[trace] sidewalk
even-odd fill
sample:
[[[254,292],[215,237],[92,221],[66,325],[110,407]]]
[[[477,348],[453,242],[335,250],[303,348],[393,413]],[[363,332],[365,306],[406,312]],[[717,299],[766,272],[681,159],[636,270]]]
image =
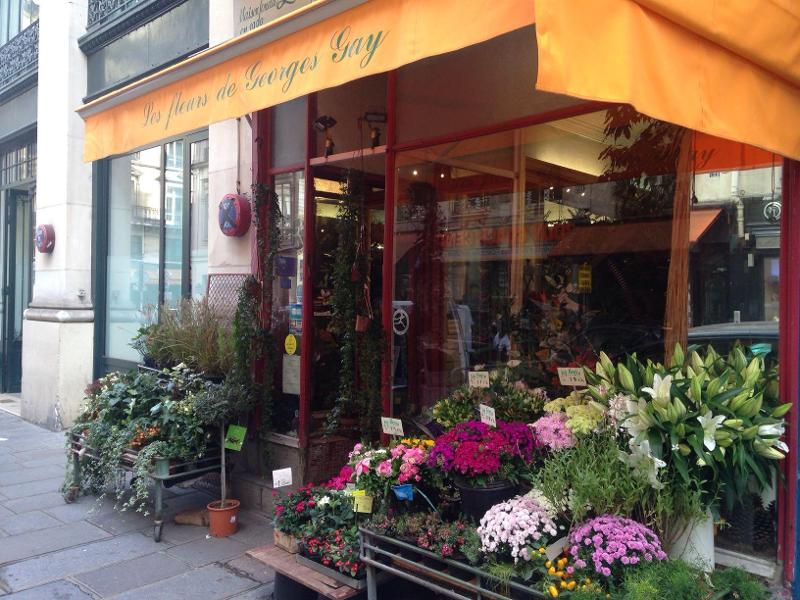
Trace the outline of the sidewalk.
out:
[[[207,527],[175,526],[170,517],[183,509],[204,506],[211,500],[207,494],[191,489],[171,488],[165,495],[166,515],[162,543],[155,543],[152,538],[152,519],[137,513],[114,512],[110,499],[98,504],[93,498],[82,498],[76,504],[65,504],[59,491],[65,472],[64,435],[39,428],[0,409],[0,597],[19,600],[46,599],[70,600],[92,598],[149,599],[263,599],[271,596],[273,573],[244,554],[248,550],[270,542],[272,538],[270,521],[261,514],[245,511],[240,512],[240,530],[233,536],[221,539],[207,538]]]

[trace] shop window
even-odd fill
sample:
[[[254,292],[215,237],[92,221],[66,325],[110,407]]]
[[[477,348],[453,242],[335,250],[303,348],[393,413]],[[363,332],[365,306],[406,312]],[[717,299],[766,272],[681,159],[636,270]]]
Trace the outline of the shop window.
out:
[[[208,200],[207,140],[181,139],[159,146],[108,160],[108,193],[105,265],[106,284],[100,300],[104,305],[104,354],[106,359],[137,361],[141,358],[130,345],[140,326],[149,319],[157,317],[158,308],[165,303],[174,305],[183,297],[203,295],[207,276]],[[184,156],[192,156],[191,165],[184,164]]]
[[[275,175],[274,186],[283,217],[280,246],[275,262],[276,279],[273,285],[272,325],[278,347],[277,355],[282,357],[279,367],[279,389],[283,401],[275,403],[274,426],[278,433],[297,435],[299,423],[300,371],[300,357],[299,350],[302,331],[302,298],[304,291],[303,268],[304,255],[303,242],[303,227],[305,188],[304,171]]]
[[[279,168],[304,164],[306,151],[305,144],[305,136],[301,133],[307,130],[307,98],[303,97],[273,107],[271,111],[272,126],[271,145],[273,166]]]

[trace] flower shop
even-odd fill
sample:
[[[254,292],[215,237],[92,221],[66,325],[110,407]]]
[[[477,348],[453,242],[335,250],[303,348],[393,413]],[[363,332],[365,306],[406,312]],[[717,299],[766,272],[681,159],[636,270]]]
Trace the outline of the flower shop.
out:
[[[147,383],[170,390],[168,401],[148,405],[149,415],[173,410],[156,425],[135,419],[143,405],[107,379],[97,393],[107,404],[89,409],[79,435],[96,426],[96,415],[123,411],[128,439],[115,441],[117,458],[133,439],[170,444],[193,429],[194,405],[206,414],[193,447],[145,452],[139,470],[158,454],[184,460],[231,446],[216,430],[233,422],[247,429],[239,461],[279,495],[260,494],[259,508],[275,511],[276,546],[261,558],[281,564],[275,597],[299,598],[312,592],[289,577],[300,565],[376,598],[383,578],[401,578],[455,598],[566,597],[654,597],[657,589],[688,598],[766,598],[764,586],[736,566],[770,580],[795,580],[798,374],[790,368],[800,357],[799,158],[796,121],[800,115],[796,45],[787,41],[800,16],[753,3],[760,31],[743,7],[715,6],[715,20],[694,5],[648,0],[507,1],[467,0],[320,0],[79,109],[87,128],[86,159],[96,160],[244,114],[252,131],[252,154],[236,163],[252,170],[253,193],[220,197],[219,223],[226,238],[212,249],[223,265],[232,248],[249,245],[250,276],[239,281],[239,301],[220,302],[210,284],[206,306],[220,314],[220,331],[182,353],[166,340],[195,320],[189,307],[172,333],[159,321],[141,332],[140,347],[158,369],[186,368],[204,374],[202,384]],[[138,120],[176,93],[207,99],[155,128]],[[214,372],[201,364],[208,354],[229,358]],[[225,398],[227,409],[216,412],[213,397]]]

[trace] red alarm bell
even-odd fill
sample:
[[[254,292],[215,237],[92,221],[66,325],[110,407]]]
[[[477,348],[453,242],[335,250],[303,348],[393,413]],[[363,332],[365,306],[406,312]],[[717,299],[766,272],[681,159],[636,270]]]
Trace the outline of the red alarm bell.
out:
[[[229,236],[241,237],[248,231],[251,221],[251,209],[249,199],[244,196],[237,194],[226,194],[223,198],[219,205],[218,218],[220,228],[224,235]]]

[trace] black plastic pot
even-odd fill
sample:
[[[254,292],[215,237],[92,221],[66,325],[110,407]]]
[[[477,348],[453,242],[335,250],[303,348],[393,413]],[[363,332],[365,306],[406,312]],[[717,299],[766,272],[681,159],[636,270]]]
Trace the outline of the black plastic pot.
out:
[[[273,600],[317,600],[317,592],[281,574],[276,572],[274,580],[273,596]]]
[[[478,522],[491,507],[513,497],[517,494],[519,486],[507,480],[497,480],[484,487],[473,487],[457,480],[455,484],[461,494],[461,510],[467,516]]]

